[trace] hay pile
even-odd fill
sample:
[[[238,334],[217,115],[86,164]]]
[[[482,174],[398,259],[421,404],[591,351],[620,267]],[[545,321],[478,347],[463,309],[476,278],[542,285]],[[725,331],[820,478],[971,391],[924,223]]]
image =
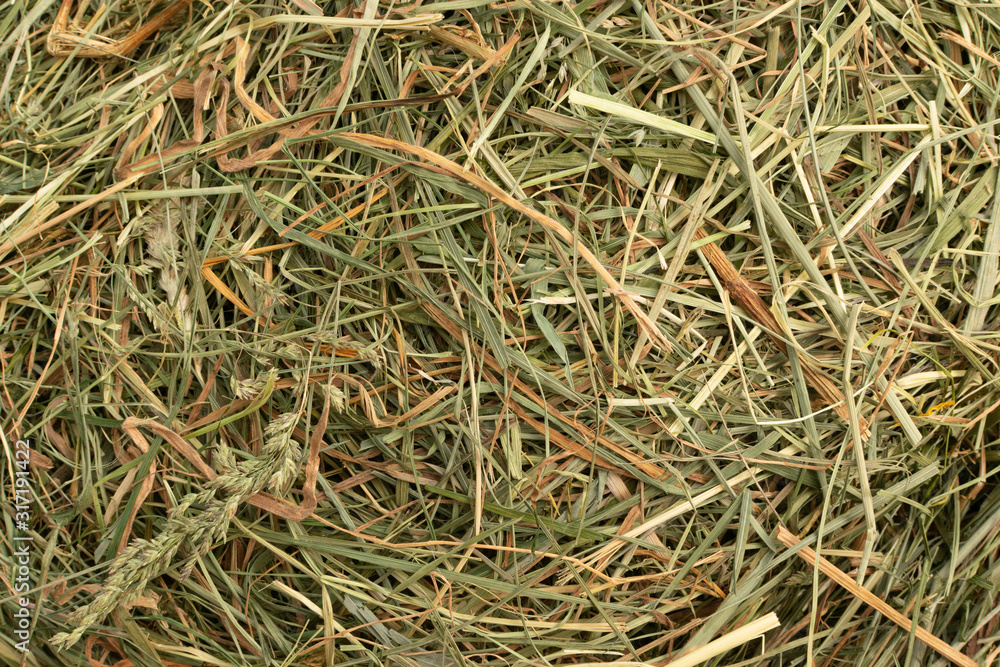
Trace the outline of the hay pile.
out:
[[[18,525],[8,518],[4,541],[3,661],[20,662],[16,616],[26,596],[31,615],[29,664],[234,665],[872,665],[993,664],[1000,653],[1000,438],[996,288],[1000,234],[997,121],[1000,9],[984,4],[860,0],[675,5],[665,0],[449,0],[419,4],[375,3],[11,0],[0,17],[0,411],[8,455],[5,499],[14,504],[16,439],[31,441],[31,591],[14,593]]]

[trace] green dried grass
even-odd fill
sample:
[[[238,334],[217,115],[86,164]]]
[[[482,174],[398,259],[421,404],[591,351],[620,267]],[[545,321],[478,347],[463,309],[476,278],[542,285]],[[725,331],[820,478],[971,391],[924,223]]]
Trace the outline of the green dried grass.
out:
[[[0,17],[0,344],[4,437],[34,442],[32,664],[234,664],[692,664],[935,664],[936,653],[790,551],[774,536],[783,525],[885,602],[980,665],[1000,655],[1000,504],[996,368],[998,248],[996,110],[1000,13],[989,5],[885,2],[709,5],[449,1],[413,6],[279,3],[188,6],[124,59],[48,53],[59,3],[14,1]],[[267,430],[285,413],[302,415],[288,442],[306,443],[321,429],[318,469],[298,456],[286,505],[309,507],[312,469],[318,504],[301,522],[252,500],[270,476]],[[73,5],[60,37],[106,45],[126,38],[170,4]],[[198,531],[203,535],[128,584],[121,599],[100,592],[143,547]],[[139,449],[122,428],[127,418],[153,420],[177,434]],[[0,656],[14,665],[14,597],[7,593]],[[244,481],[239,493],[204,476],[205,462]],[[192,507],[217,502],[227,519],[207,527]],[[0,557],[9,573],[15,524],[8,517]],[[57,652],[55,635],[75,631],[84,641]],[[272,372],[277,382],[259,395],[245,389]],[[740,272],[728,278],[714,247]],[[328,400],[344,406],[326,423]]]

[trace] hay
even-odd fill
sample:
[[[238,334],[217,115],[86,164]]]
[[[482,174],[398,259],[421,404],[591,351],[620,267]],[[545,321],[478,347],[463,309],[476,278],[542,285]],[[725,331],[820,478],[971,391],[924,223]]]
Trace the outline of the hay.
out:
[[[0,15],[0,352],[9,516],[16,515],[17,439],[31,441],[31,588],[2,598],[4,661],[20,661],[17,611],[30,602],[30,664],[235,665],[841,665],[994,664],[1000,653],[1000,390],[996,384],[1000,234],[997,116],[1000,14],[992,5],[896,1],[704,4],[455,0],[409,5],[382,3],[13,0]],[[5,574],[14,572],[19,524],[9,521],[0,555]]]

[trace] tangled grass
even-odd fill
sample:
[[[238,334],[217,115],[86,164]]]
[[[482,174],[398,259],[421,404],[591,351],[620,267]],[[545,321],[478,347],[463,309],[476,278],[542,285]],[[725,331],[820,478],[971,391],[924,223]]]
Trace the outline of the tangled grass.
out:
[[[666,0],[452,0],[413,4],[378,3],[12,0],[0,15],[0,416],[6,448],[0,651],[4,664],[213,665],[872,665],[995,665],[1000,652],[1000,388],[996,385],[1000,227],[997,121],[1000,9],[990,4],[894,0],[672,4]],[[31,590],[15,592],[16,439],[31,441]],[[15,630],[22,597],[32,613],[27,655]]]

